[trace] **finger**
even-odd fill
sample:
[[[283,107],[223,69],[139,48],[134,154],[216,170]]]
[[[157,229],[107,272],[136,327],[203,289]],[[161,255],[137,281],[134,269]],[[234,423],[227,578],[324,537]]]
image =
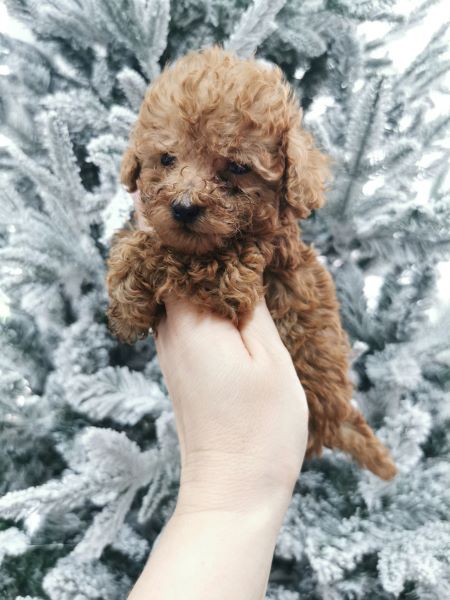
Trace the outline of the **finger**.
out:
[[[156,349],[158,354],[163,351],[164,345],[164,341],[167,336],[166,330],[167,328],[167,318],[165,314],[159,322],[155,331],[154,337],[154,341]]]
[[[269,311],[264,297],[256,304],[252,313],[247,316],[240,326],[240,334],[245,345],[252,356],[254,356],[263,349],[267,351],[278,350],[284,346],[278,331]]]
[[[143,205],[140,194],[139,190],[131,194],[133,198],[135,215],[135,220],[137,227],[139,230],[151,232],[153,230],[146,221],[143,215]]]
[[[139,190],[135,190],[137,191],[131,193],[131,197],[132,197],[135,209],[138,210],[140,207],[141,209],[140,198],[140,194]]]

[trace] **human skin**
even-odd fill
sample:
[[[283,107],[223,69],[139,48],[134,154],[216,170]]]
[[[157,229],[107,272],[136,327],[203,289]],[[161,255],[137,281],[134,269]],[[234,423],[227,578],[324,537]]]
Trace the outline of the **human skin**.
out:
[[[262,600],[266,590],[276,539],[303,463],[308,433],[308,410],[305,395],[290,356],[282,342],[264,300],[259,301],[252,314],[236,327],[229,320],[200,310],[186,301],[168,298],[166,302],[166,316],[159,325],[155,341],[161,367],[173,405],[180,446],[181,468],[180,488],[175,510],[162,532],[143,571],[130,595],[128,600]]]

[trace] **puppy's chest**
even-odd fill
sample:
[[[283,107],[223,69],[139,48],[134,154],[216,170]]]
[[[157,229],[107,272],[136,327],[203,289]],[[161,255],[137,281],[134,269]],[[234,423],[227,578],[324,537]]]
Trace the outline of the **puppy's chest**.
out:
[[[167,249],[165,253],[161,253],[160,260],[156,261],[159,273],[157,287],[163,284],[166,289],[170,287],[182,295],[194,295],[198,292],[203,298],[207,292],[224,297],[230,292],[232,296],[246,297],[255,295],[249,290],[249,286],[262,285],[262,276],[267,260],[254,240],[236,241],[226,246],[204,255],[191,255],[183,254]]]
[[[173,287],[180,290],[187,289],[203,288],[212,290],[216,286],[222,284],[225,279],[233,273],[236,278],[236,267],[241,264],[241,259],[239,253],[228,251],[226,252],[217,252],[213,254],[202,256],[195,256],[183,255],[170,252],[160,257],[160,259],[157,263],[158,279],[161,282],[170,280]]]

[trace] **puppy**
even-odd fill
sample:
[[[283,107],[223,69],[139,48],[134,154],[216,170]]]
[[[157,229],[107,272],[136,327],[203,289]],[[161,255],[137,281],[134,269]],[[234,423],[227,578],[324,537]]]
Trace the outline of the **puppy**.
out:
[[[123,159],[120,178],[130,192],[137,192],[137,209],[142,227],[119,230],[114,239],[108,262],[109,320],[111,330],[122,340],[130,343],[148,335],[149,328],[156,330],[164,311],[163,294],[170,292],[238,323],[263,295],[283,341],[291,355],[307,397],[310,413],[307,456],[320,455],[324,446],[347,452],[361,465],[384,479],[391,479],[397,471],[386,448],[379,441],[358,410],[351,405],[352,387],[348,377],[349,344],[340,322],[333,280],[318,260],[316,252],[301,241],[298,221],[324,204],[324,185],[328,176],[327,159],[315,146],[311,135],[301,128],[301,110],[294,92],[278,67],[270,68],[253,59],[243,60],[217,46],[191,52],[166,68],[149,86]]]

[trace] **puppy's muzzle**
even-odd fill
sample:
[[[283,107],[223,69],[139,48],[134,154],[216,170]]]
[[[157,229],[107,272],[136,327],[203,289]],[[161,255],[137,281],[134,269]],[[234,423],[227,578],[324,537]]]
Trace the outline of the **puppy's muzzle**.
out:
[[[190,198],[189,194],[185,193],[180,199],[173,202],[171,206],[172,215],[175,220],[180,222],[184,224],[188,224],[192,223],[196,220],[203,210],[203,207],[193,204]]]

